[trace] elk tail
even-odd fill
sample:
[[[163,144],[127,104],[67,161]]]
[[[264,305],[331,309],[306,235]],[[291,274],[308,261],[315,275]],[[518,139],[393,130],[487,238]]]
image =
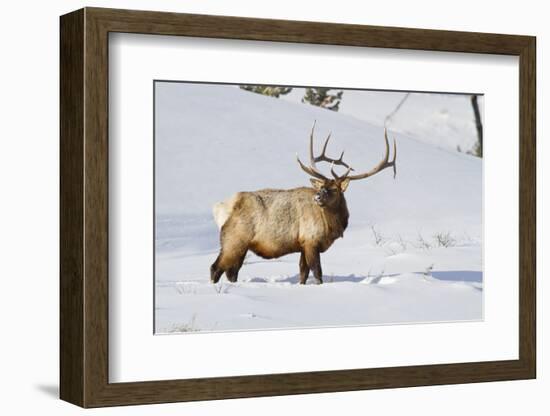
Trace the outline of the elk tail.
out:
[[[235,196],[223,202],[218,202],[213,205],[212,210],[213,216],[216,223],[219,229],[221,229],[228,219],[232,212],[235,200]]]

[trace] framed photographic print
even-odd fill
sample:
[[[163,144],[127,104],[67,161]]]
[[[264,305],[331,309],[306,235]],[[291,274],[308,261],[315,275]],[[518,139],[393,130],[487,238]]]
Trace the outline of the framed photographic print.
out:
[[[61,399],[86,407],[310,393],[534,378],[536,373],[535,277],[535,37],[90,8],[61,16]]]

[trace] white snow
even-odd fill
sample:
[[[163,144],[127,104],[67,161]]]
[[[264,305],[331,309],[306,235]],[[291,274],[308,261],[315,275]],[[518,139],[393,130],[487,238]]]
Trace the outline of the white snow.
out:
[[[383,91],[370,90],[366,91],[356,90],[344,90],[339,112],[343,114],[348,114],[375,125],[386,125],[396,132],[411,135],[420,140],[431,145],[453,151],[457,151],[458,146],[463,153],[472,150],[477,141],[477,134],[474,115],[469,94],[411,93],[397,111],[388,120],[387,117],[394,112],[407,93],[403,92]],[[280,97],[295,102],[299,102],[306,91],[302,88],[294,88],[290,94]],[[484,96],[478,94],[478,102],[481,114],[483,114]],[[331,92],[340,91],[336,89]]]
[[[309,184],[309,178],[296,164],[296,152],[307,161],[308,138],[312,123],[316,120],[316,142],[320,147],[327,134],[333,131],[328,153],[336,156],[345,148],[347,161],[358,171],[372,167],[384,155],[383,127],[352,116],[286,100],[272,98],[244,91],[232,86],[173,83],[156,83],[155,209],[156,213],[155,304],[156,333],[288,328],[476,320],[482,319],[482,166],[481,159],[426,143],[425,130],[412,128],[407,134],[390,131],[398,145],[397,176],[395,180],[390,169],[366,180],[351,183],[345,194],[351,215],[348,230],[321,258],[325,284],[317,286],[311,276],[306,287],[298,284],[298,254],[266,261],[249,253],[234,285],[224,278],[216,285],[209,283],[209,267],[219,253],[218,230],[211,213],[212,205],[239,191],[267,188],[290,188]],[[435,234],[448,235],[452,241],[449,248],[436,245]],[[375,235],[381,240],[377,245]]]

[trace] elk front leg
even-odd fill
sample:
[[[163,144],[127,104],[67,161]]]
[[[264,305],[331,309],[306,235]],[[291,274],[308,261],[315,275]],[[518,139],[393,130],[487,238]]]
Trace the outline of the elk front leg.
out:
[[[318,285],[323,283],[322,278],[322,271],[320,259],[320,252],[316,249],[310,249],[306,248],[305,252],[305,256],[307,265],[312,271]]]
[[[299,265],[300,269],[300,284],[305,284],[308,278],[310,270],[307,264],[307,263],[304,252],[302,251],[301,253]]]

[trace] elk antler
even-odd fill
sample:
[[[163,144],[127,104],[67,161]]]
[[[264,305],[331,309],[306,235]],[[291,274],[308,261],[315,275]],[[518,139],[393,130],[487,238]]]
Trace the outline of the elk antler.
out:
[[[340,165],[347,168],[347,172],[341,177],[346,177],[353,168],[343,161],[344,151],[343,151],[338,159],[334,159],[326,156],[326,149],[331,136],[331,133],[327,136],[320,155],[316,157],[314,155],[313,148],[314,130],[316,122],[314,122],[310,134],[310,166],[305,166],[300,160],[297,155],[297,160],[301,168],[310,175],[323,180],[328,180],[328,178],[318,171],[316,164],[318,162],[323,161],[331,163],[331,172],[335,179],[341,179],[335,172],[333,168],[334,165]]]
[[[321,174],[316,167],[316,162],[323,161],[331,163],[331,173],[335,180],[344,180],[342,179],[356,180],[363,179],[372,176],[386,168],[393,167],[394,179],[396,175],[396,160],[397,152],[395,138],[393,141],[393,159],[389,161],[390,148],[387,133],[387,129],[384,130],[384,137],[386,150],[384,158],[371,170],[365,173],[350,176],[349,173],[354,170],[350,165],[343,161],[344,151],[337,160],[326,156],[326,150],[331,134],[329,134],[323,146],[321,155],[315,157],[313,153],[313,136],[315,125],[314,121],[310,136],[310,166],[305,166],[297,156],[297,160],[301,168],[310,175],[319,179],[328,180],[328,178]],[[339,177],[334,170],[334,165],[338,165],[346,167],[347,171]]]
[[[345,176],[350,180],[357,180],[366,178],[372,176],[377,173],[388,167],[393,167],[394,179],[396,175],[396,158],[397,152],[395,138],[393,141],[393,159],[389,162],[389,155],[390,151],[389,147],[389,143],[387,135],[387,129],[385,129],[384,132],[385,145],[386,149],[384,158],[371,170],[365,173],[349,176]]]

